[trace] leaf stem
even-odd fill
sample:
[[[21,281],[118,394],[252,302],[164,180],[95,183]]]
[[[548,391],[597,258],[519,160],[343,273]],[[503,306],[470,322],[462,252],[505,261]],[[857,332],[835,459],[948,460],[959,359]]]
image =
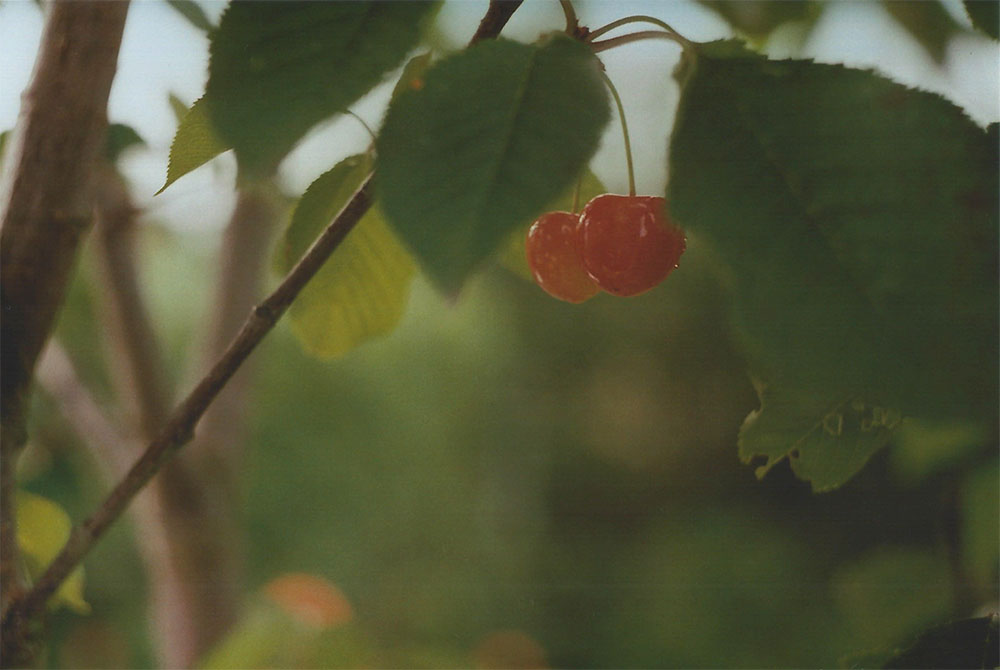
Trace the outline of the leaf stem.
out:
[[[636,15],[616,20],[610,23],[589,33],[587,41],[592,42],[597,38],[621,26],[637,22],[650,23],[658,26],[669,33],[675,41],[686,47],[690,47],[694,44],[685,38],[671,26],[665,22],[652,16],[644,15]]]
[[[633,162],[629,134],[623,105],[620,96],[612,82],[605,72],[602,71],[602,76],[614,99],[619,113],[622,128],[626,158],[629,184],[629,195],[632,196],[636,195]]]
[[[667,39],[681,44],[686,47],[694,44],[693,43],[679,41],[675,35],[663,31],[655,30],[650,31],[643,31],[626,35],[590,43],[592,51],[596,53],[614,48],[629,43],[647,39],[662,38]]]

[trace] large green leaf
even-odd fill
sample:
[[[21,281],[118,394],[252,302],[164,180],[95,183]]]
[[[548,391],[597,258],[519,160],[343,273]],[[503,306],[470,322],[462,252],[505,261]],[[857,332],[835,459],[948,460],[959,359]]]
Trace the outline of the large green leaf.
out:
[[[425,74],[423,88],[402,92],[391,105],[377,143],[378,189],[380,201],[388,218],[440,288],[455,293],[467,276],[504,241],[512,229],[535,216],[573,182],[595,151],[609,116],[607,95],[600,77],[599,63],[586,46],[563,35],[553,35],[532,46],[504,40],[483,42],[434,65]]]
[[[415,268],[414,262],[384,221],[377,205],[367,212],[292,304],[290,314],[292,328],[306,351],[319,358],[328,359],[341,356],[369,338],[388,332],[396,326],[405,309]],[[299,201],[285,235],[278,262],[281,271],[290,269],[344,205],[372,170],[372,159],[366,155],[357,155],[346,159],[314,181]]]
[[[909,89],[868,72],[803,61],[769,61],[731,42],[715,42],[688,53],[678,75],[684,88],[671,141],[669,197],[673,213],[680,223],[710,242],[730,269],[735,323],[754,371],[782,402],[762,400],[762,410],[745,426],[740,448],[745,459],[758,455],[773,459],[797,449],[800,475],[809,460],[827,461],[821,450],[848,454],[837,477],[824,476],[822,489],[840,484],[885,441],[850,431],[797,443],[786,427],[820,426],[832,408],[853,404],[887,413],[991,421],[996,409],[997,346],[996,327],[997,173],[995,139],[974,125],[958,108],[935,95]]]
[[[195,102],[181,119],[171,145],[169,156],[166,181],[157,194],[161,193],[176,180],[211,160],[232,147],[218,137],[208,116],[204,97]],[[172,99],[171,104],[176,113],[179,109]]]
[[[211,121],[221,137],[235,148],[241,170],[253,176],[269,173],[313,125],[347,107],[378,83],[384,74],[397,67],[419,39],[421,21],[437,7],[433,2],[258,2],[234,3],[228,8],[212,37],[209,76],[206,91]]]

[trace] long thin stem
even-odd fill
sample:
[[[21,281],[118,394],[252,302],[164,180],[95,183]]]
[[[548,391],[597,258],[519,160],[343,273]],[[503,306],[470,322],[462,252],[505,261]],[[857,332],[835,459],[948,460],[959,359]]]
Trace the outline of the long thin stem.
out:
[[[633,196],[636,194],[633,163],[629,134],[623,105],[620,97],[615,87],[607,74],[602,71],[602,75],[615,101],[619,114],[622,128],[626,158],[629,184],[629,195]]]
[[[113,522],[117,520],[135,496],[173,455],[193,437],[195,426],[214,399],[256,347],[271,330],[299,293],[318,271],[372,205],[374,172],[365,181],[276,289],[256,307],[225,351],[205,376],[173,412],[159,434],[92,515],[73,531],[68,541],[30,591],[11,603],[3,615],[2,627],[6,630],[24,630],[44,608],[47,601]],[[520,3],[491,0],[490,6],[470,44],[483,39],[496,37]]]
[[[573,6],[570,0],[560,0],[560,4],[564,13],[566,21],[566,27],[565,32],[570,35],[574,34],[578,25],[578,20]]]
[[[675,40],[685,46],[694,46],[691,42],[678,33],[673,27],[658,18],[646,15],[636,15],[617,20],[610,23],[589,33],[587,41],[592,42],[601,36],[621,26],[639,22],[652,24],[660,27],[672,35]]]
[[[693,43],[688,42],[681,42],[675,35],[662,31],[657,30],[655,31],[643,31],[626,35],[590,43],[592,51],[596,53],[614,48],[629,43],[649,39],[666,39],[687,46]]]

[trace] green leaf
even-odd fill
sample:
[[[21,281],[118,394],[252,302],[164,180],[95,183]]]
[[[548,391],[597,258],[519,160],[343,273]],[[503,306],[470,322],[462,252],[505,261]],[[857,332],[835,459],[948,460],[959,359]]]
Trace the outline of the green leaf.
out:
[[[426,73],[424,88],[403,93],[391,104],[378,140],[378,191],[387,217],[441,289],[456,293],[467,276],[503,243],[512,230],[540,213],[543,207],[568,188],[595,151],[609,115],[607,95],[599,73],[599,63],[584,45],[559,34],[532,46],[504,40],[483,42],[439,62]]]
[[[952,590],[948,561],[926,550],[898,547],[883,547],[838,570],[831,579],[831,592],[835,603],[852,633],[852,639],[862,646],[891,648],[928,626],[944,620],[951,610]]]
[[[391,331],[398,323],[405,309],[415,268],[414,262],[384,221],[376,204],[368,211],[297,298],[290,308],[292,329],[307,352],[321,359],[329,359],[342,356],[368,339]],[[346,159],[314,181],[298,203],[284,237],[282,271],[289,270],[344,205],[372,170],[372,159],[366,155],[357,155]]]
[[[993,0],[964,0],[964,6],[975,28],[995,39],[1000,39],[1000,4]]]
[[[764,387],[760,392],[761,408],[748,416],[739,435],[738,446],[741,459],[748,463],[760,457],[767,458],[766,463],[757,469],[757,477],[763,477],[770,468],[787,456],[793,470],[800,478],[810,481],[814,492],[829,491],[839,486],[861,469],[871,456],[885,445],[901,419],[899,413],[858,400],[819,402],[815,397],[784,393]]]
[[[814,23],[822,12],[823,4],[816,2],[788,2],[784,0],[698,0],[701,4],[711,9],[720,15],[735,29],[746,35],[759,40],[766,37],[778,27],[787,22],[796,21]]]
[[[215,27],[209,19],[200,5],[192,0],[167,0],[169,6],[177,12],[193,26],[198,29],[207,33],[212,31]]]
[[[129,148],[136,146],[146,146],[145,142],[133,128],[123,124],[113,123],[108,126],[105,137],[105,158],[112,163],[116,162],[122,153]]]
[[[512,232],[500,255],[500,263],[509,270],[529,281],[533,281],[532,273],[526,259],[525,245],[527,233],[534,219],[524,221]],[[585,169],[579,179],[578,211],[592,198],[607,192],[605,186],[589,169]],[[543,212],[558,211],[573,211],[574,199],[578,183],[574,180],[573,184],[562,194],[543,208]]]
[[[740,451],[746,460],[757,454],[773,459],[795,450],[793,437],[807,427],[821,426],[832,409],[852,403],[885,413],[991,421],[996,409],[997,341],[995,325],[997,210],[995,141],[943,98],[898,85],[868,72],[803,61],[769,61],[730,42],[715,42],[687,55],[678,72],[684,88],[671,141],[668,198],[677,221],[714,246],[732,278],[734,323],[752,368],[774,395],[746,425]],[[844,482],[884,440],[864,431],[808,441],[814,451],[837,450],[839,466],[822,466],[822,490]],[[800,451],[799,474],[812,473]]]
[[[996,613],[986,617],[965,619],[937,626],[922,633],[910,647],[895,654],[882,668],[924,669],[931,670],[942,668],[992,669],[1000,666],[1000,619]]]
[[[948,40],[960,30],[960,26],[952,17],[940,2],[933,0],[914,2],[910,0],[883,0],[883,4],[888,12],[894,17],[927,52],[936,63],[940,64],[944,62]]]
[[[48,499],[23,491],[18,491],[16,504],[17,524],[17,540],[29,577],[33,580],[37,580],[69,539],[72,525],[68,516],[60,506]],[[77,567],[60,586],[49,605],[53,607],[63,605],[80,614],[89,614],[90,607],[83,597],[84,573],[82,567]]]
[[[176,180],[211,160],[231,147],[218,137],[208,116],[204,97],[194,103],[181,120],[171,145],[166,181],[157,194],[161,193]]]
[[[395,86],[391,95],[391,99],[394,99],[403,92],[410,89],[418,90],[423,87],[423,77],[431,64],[433,54],[430,51],[413,57],[406,64]]]
[[[174,115],[176,123],[179,127],[190,108],[185,104],[181,98],[171,91],[168,95],[168,102]]]
[[[428,2],[252,2],[230,4],[213,36],[206,97],[212,122],[222,138],[234,147],[241,170],[254,177],[269,174],[300,139],[317,123],[349,106],[379,82],[384,74],[397,67],[418,41],[421,23],[437,6]]]
[[[961,497],[962,529],[961,533],[963,561],[970,576],[983,584],[996,583],[1000,558],[1000,530],[997,523],[997,507],[1000,500],[1000,468],[994,459],[993,463],[977,470],[969,475],[962,484]]]
[[[901,425],[895,436],[895,443],[890,456],[894,471],[906,482],[914,483],[940,471],[952,468],[973,456],[989,439],[987,426],[967,421],[942,421],[930,422],[917,419],[907,419]]]

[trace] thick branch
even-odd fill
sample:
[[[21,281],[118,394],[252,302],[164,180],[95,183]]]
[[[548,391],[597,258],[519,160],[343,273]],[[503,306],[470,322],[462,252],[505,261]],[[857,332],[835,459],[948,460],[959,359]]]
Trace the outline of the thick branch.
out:
[[[90,178],[106,129],[106,107],[129,3],[125,2],[54,3],[49,9],[31,85],[23,97],[22,110],[15,133],[0,210],[0,305],[3,318],[0,327],[0,469],[0,590],[4,606],[18,595],[16,525],[13,509],[14,477],[18,450],[24,444],[26,399],[35,364],[61,303],[78,244],[90,220]],[[24,662],[18,655],[28,649],[22,633],[5,633],[4,663]]]
[[[370,175],[282,282],[252,313],[229,346],[206,376],[174,411],[164,428],[122,480],[110,493],[95,513],[75,529],[67,543],[31,590],[8,609],[4,616],[4,628],[17,620],[29,620],[44,608],[45,603],[106,530],[120,515],[136,494],[177,450],[192,439],[195,426],[212,401],[263,338],[273,327],[308,281],[315,275],[371,205],[374,175]],[[472,41],[496,36],[519,3],[491,0],[490,9]]]

